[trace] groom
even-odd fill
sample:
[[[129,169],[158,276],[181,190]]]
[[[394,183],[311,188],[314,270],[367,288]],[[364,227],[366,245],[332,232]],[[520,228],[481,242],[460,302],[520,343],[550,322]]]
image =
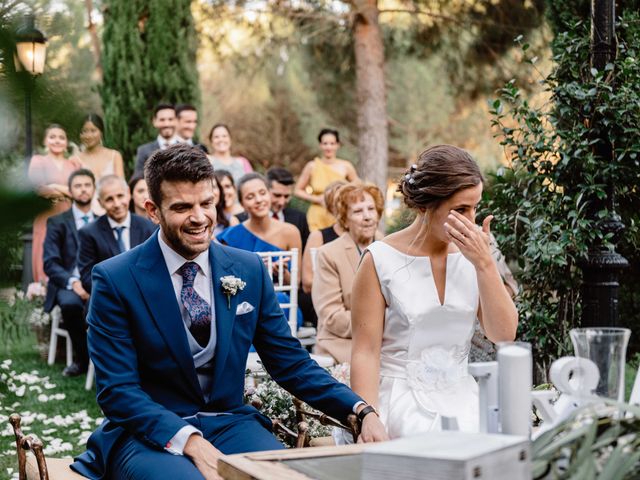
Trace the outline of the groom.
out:
[[[145,206],[151,219],[160,226],[159,232],[140,246],[97,265],[93,271],[93,285],[88,317],[88,346],[96,370],[97,400],[107,418],[88,440],[86,452],[75,459],[72,469],[89,478],[140,479],[218,479],[217,460],[222,454],[283,448],[271,433],[271,422],[251,406],[243,404],[244,372],[250,344],[254,345],[270,375],[284,388],[316,408],[342,421],[354,410],[368,421],[364,425],[380,424],[372,408],[316,364],[293,336],[277,301],[270,277],[258,255],[211,243],[216,216],[213,186],[213,169],[204,151],[187,145],[178,145],[156,152],[144,166],[150,197]]]

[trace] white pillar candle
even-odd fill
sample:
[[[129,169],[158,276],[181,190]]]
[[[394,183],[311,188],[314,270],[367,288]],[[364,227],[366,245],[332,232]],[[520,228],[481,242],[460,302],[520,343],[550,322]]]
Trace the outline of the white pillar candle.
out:
[[[530,432],[532,404],[531,396],[532,382],[532,357],[530,344],[518,342],[512,343],[502,343],[498,345],[497,359],[498,363],[498,380],[499,414],[501,433],[514,435],[529,436]]]

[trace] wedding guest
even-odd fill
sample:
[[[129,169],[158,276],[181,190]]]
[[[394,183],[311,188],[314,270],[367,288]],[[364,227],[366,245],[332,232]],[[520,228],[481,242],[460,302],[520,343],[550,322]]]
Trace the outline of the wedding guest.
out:
[[[50,124],[45,131],[44,144],[46,151],[45,155],[34,155],[29,162],[28,174],[30,181],[34,186],[38,195],[51,201],[51,208],[35,218],[33,226],[32,257],[32,273],[34,282],[45,282],[47,278],[43,266],[43,246],[46,234],[47,219],[52,216],[68,210],[71,206],[68,180],[72,172],[82,167],[81,161],[76,157],[66,157],[68,143],[67,136],[63,127],[57,124]]]
[[[309,233],[308,225],[305,213],[289,206],[293,191],[293,187],[295,182],[292,174],[287,169],[280,167],[271,167],[266,173],[269,189],[271,196],[271,210],[273,218],[282,221],[292,224],[297,227],[300,233],[302,241],[302,247],[304,250]]]
[[[92,171],[97,181],[107,175],[116,175],[124,179],[124,169],[122,155],[116,150],[108,148],[103,145],[104,131],[104,123],[102,119],[99,115],[93,113],[85,116],[80,133],[80,137],[82,148],[78,155],[84,166]],[[97,215],[102,215],[105,213],[95,196],[92,205],[92,209]]]
[[[363,251],[375,240],[378,226],[384,207],[384,196],[376,186],[350,184],[340,188],[337,197],[337,218],[345,233],[337,239],[322,246],[318,251],[317,263],[312,290],[313,303],[318,316],[318,331],[315,353],[331,355],[339,363],[351,362],[351,304],[353,280]]]
[[[209,139],[213,151],[209,158],[215,170],[224,170],[230,172],[234,183],[237,183],[244,174],[252,172],[253,168],[248,160],[241,156],[232,156],[231,151],[231,134],[228,126],[224,124],[216,124],[210,129]]]
[[[165,149],[179,142],[175,136],[176,122],[177,122],[175,108],[172,104],[161,103],[156,106],[153,113],[152,123],[154,127],[158,132],[157,138],[151,142],[141,145],[137,148],[135,169],[134,173],[139,174],[143,174],[145,162],[152,153],[160,149]]]
[[[103,119],[95,113],[91,113],[86,116],[83,121],[80,133],[80,139],[82,146],[79,157],[85,167],[92,171],[97,181],[107,175],[116,175],[124,179],[124,168],[122,156],[117,150],[108,148],[103,145],[105,129]]]
[[[294,190],[296,196],[311,203],[307,213],[307,218],[310,231],[314,231],[331,226],[335,223],[335,217],[328,211],[324,201],[324,191],[331,182],[338,180],[354,181],[358,180],[358,176],[352,164],[348,161],[339,159],[336,155],[340,145],[338,130],[324,128],[319,132],[318,139],[322,153],[322,157],[315,157],[313,161],[307,163],[303,169]],[[311,193],[306,192],[309,186]]]
[[[142,243],[154,233],[156,226],[148,219],[129,212],[130,194],[126,180],[114,175],[104,177],[97,183],[98,197],[101,205],[107,213],[94,222],[79,231],[80,245],[78,260],[81,281],[84,289],[90,294],[92,289],[92,270],[95,265],[103,261],[126,251]]]
[[[180,104],[175,106],[176,118],[176,138],[179,143],[185,143],[192,146],[195,146],[207,153],[208,151],[206,146],[195,141],[194,138],[197,132],[198,120],[198,114],[197,110],[193,105],[185,104]]]
[[[302,285],[304,293],[311,293],[314,272],[314,268],[312,254],[312,249],[316,249],[340,237],[344,232],[343,228],[340,226],[339,222],[335,222],[333,225],[310,233],[304,252],[302,262]],[[325,190],[324,195],[324,203],[331,215],[335,217],[336,213],[336,202],[337,194],[341,187],[348,183],[344,180],[337,180],[329,184]]]
[[[461,431],[477,432],[479,423],[477,384],[467,371],[467,358],[475,323],[479,321],[489,339],[494,342],[514,340],[518,321],[517,310],[500,276],[489,245],[491,214],[483,220],[481,229],[476,228],[476,210],[482,194],[483,180],[479,167],[466,151],[450,145],[438,145],[425,150],[400,182],[399,189],[408,207],[416,209],[417,217],[410,226],[370,245],[366,250],[355,277],[352,300],[352,331],[351,384],[354,390],[376,406],[386,431],[364,421],[360,441],[366,442],[407,436],[440,428],[440,416],[455,417]]]
[[[76,376],[86,371],[89,359],[86,342],[86,326],[84,318],[85,305],[90,295],[82,287],[77,261],[79,246],[79,238],[78,231],[95,220],[96,215],[90,210],[95,189],[95,177],[89,169],[78,169],[71,174],[68,181],[68,186],[73,204],[69,210],[51,217],[47,221],[47,230],[44,246],[44,270],[49,279],[44,307],[45,312],[50,312],[57,304],[60,308],[64,326],[69,334],[74,354],[74,362],[63,370],[64,376]]]
[[[238,185],[239,199],[248,216],[247,220],[234,227],[229,228],[218,236],[218,240],[227,245],[255,252],[278,251],[286,251],[294,248],[301,249],[301,241],[300,234],[297,228],[291,224],[274,220],[271,215],[271,197],[267,186],[268,180],[262,175],[254,172],[244,175]]]
[[[196,479],[219,480],[218,459],[225,454],[284,448],[273,435],[271,421],[242,399],[249,346],[253,344],[267,370],[280,385],[309,405],[344,422],[352,411],[369,424],[379,422],[365,402],[312,361],[297,339],[292,337],[263,264],[256,255],[210,242],[215,215],[211,189],[213,170],[203,151],[179,144],[151,156],[144,171],[150,190],[149,213],[161,230],[141,246],[96,266],[93,275],[96,294],[90,303],[88,318],[88,344],[96,372],[97,400],[106,418],[87,441],[87,451],[77,457],[71,469],[91,479]]]
[[[218,235],[231,226],[235,226],[240,223],[239,219],[233,215],[228,219],[224,212],[225,204],[225,197],[223,194],[223,188],[218,179],[214,174],[213,183],[213,194],[214,196],[213,201],[216,208],[216,223],[213,230],[214,241]]]
[[[129,181],[129,188],[131,196],[129,207],[129,211],[138,215],[146,218],[147,216],[146,210],[144,204],[149,197],[147,184],[143,176],[136,173]]]
[[[221,192],[224,200],[224,214],[231,223],[234,216],[239,220],[244,221],[247,217],[241,205],[238,201],[238,194],[233,176],[230,171],[222,170],[215,170],[215,176],[222,188]],[[238,217],[242,214],[242,218]]]

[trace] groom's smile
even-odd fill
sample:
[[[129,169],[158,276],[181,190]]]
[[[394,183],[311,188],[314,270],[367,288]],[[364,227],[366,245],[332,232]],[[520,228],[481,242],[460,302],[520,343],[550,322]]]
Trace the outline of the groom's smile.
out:
[[[193,259],[208,248],[212,237],[212,233],[216,220],[216,213],[212,180],[204,180],[197,183],[178,181],[174,182],[163,181],[161,185],[162,197],[161,206],[151,209],[151,217],[160,225],[162,238],[178,253],[186,259]]]

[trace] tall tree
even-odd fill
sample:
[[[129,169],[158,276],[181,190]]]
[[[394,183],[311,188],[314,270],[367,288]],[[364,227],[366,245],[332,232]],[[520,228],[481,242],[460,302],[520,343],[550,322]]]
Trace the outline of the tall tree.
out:
[[[122,150],[127,165],[131,166],[136,147],[151,140],[156,134],[150,122],[153,106],[160,102],[199,104],[198,80],[195,59],[197,43],[190,5],[192,0],[111,0],[106,4],[103,40],[103,65],[104,79],[101,91],[107,131],[107,138],[110,144]]]
[[[378,9],[377,0],[354,0],[353,5],[356,13],[354,23],[354,48],[356,63],[357,120],[359,134],[358,139],[358,168],[361,178],[375,183],[382,191],[386,191],[388,156],[388,129],[384,67],[385,59],[382,33],[378,20]]]

